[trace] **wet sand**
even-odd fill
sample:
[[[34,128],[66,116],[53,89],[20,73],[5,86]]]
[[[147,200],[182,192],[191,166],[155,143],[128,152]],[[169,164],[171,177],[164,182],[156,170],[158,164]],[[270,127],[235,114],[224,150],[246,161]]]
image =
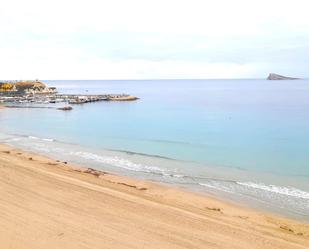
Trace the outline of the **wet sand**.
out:
[[[154,248],[231,249],[235,248],[240,249],[292,249],[309,248],[309,225],[292,220],[250,209],[245,208],[219,200],[163,185],[119,176],[89,168],[80,167],[51,159],[35,154],[26,152],[4,145],[0,145],[0,242],[1,248],[23,249],[36,248],[59,248],[64,249],[93,248],[124,248],[149,249]]]

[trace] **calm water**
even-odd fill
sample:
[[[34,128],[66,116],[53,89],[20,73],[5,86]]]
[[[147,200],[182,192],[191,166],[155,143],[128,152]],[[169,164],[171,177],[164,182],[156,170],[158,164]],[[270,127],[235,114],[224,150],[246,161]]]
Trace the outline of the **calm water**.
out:
[[[199,191],[211,192],[252,206],[259,207],[309,221],[309,80],[287,81],[243,80],[154,80],[152,81],[47,81],[50,86],[57,86],[62,93],[128,93],[141,97],[137,102],[99,102],[75,106],[72,112],[63,112],[52,109],[27,109],[1,110],[0,115],[1,132],[0,141],[23,148],[36,151],[62,159],[132,176],[189,187]]]

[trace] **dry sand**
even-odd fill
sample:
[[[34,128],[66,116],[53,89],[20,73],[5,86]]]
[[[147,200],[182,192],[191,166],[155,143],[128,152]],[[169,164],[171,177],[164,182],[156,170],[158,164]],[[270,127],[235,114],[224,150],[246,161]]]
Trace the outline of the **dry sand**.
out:
[[[46,249],[51,248],[64,249],[69,248],[76,249],[81,248],[120,249],[124,248],[149,249],[154,248],[231,249],[235,248],[240,249],[288,249],[309,248],[309,225],[248,209],[196,194],[149,182],[134,180],[90,169],[73,166],[37,155],[15,149],[4,145],[0,145],[0,248],[21,249]]]

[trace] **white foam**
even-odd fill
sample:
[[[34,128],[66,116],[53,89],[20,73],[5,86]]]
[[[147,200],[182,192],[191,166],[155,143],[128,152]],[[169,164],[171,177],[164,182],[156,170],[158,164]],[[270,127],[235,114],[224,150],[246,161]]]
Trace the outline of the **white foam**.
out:
[[[180,178],[184,178],[185,176],[186,175],[177,174],[173,174],[172,177]]]
[[[55,140],[53,139],[47,138],[43,138],[42,140],[50,142],[53,142]]]
[[[32,136],[28,136],[28,138],[35,140],[40,140],[44,141],[53,142],[54,140],[55,139],[47,138],[43,138]]]
[[[273,185],[266,185],[262,183],[246,182],[236,182],[237,184],[251,188],[258,189],[275,193],[289,196],[306,199],[309,199],[309,193],[299,189],[291,187],[285,187]]]
[[[82,158],[95,161],[98,162],[103,163],[114,166],[134,171],[157,172],[163,173],[167,170],[154,166],[143,165],[141,164],[132,162],[126,159],[121,158],[116,156],[103,156],[88,152],[84,152],[79,151],[75,152],[70,152],[70,155],[82,157]]]
[[[213,189],[222,191],[230,193],[235,193],[232,191],[230,191],[232,190],[223,186],[224,185],[218,186],[214,185],[205,183],[198,183],[199,185],[207,187]]]
[[[7,142],[16,142],[22,140],[22,138],[18,138],[17,137],[13,138],[7,139]]]

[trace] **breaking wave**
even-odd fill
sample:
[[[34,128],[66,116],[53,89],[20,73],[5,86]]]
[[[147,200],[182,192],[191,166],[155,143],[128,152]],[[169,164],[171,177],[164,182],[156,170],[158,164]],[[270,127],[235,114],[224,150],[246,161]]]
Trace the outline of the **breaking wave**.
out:
[[[309,201],[309,193],[299,189],[291,187],[285,187],[273,185],[266,185],[262,183],[244,182],[236,182],[237,184],[251,188],[256,189],[267,191],[274,193],[279,194],[290,196],[298,198],[308,199]]]
[[[55,140],[56,139],[48,138],[42,138],[34,136],[28,136],[29,139],[40,140],[50,142],[54,142]]]
[[[160,167],[146,165],[132,162],[126,159],[118,157],[119,156],[103,156],[88,152],[76,151],[78,152],[70,152],[70,155],[77,156],[81,157],[88,160],[92,160],[98,162],[122,168],[133,171],[137,171],[149,173],[160,173],[164,175],[168,175],[168,170],[166,169],[158,168]]]

